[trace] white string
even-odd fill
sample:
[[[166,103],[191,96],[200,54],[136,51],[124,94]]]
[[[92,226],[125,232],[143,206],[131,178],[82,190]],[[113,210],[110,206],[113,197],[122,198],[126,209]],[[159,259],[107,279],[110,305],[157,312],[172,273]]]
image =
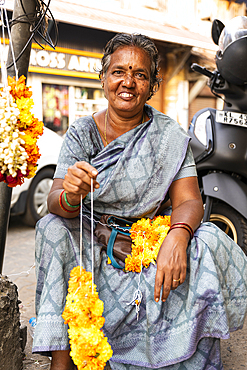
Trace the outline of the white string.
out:
[[[102,226],[106,226],[109,227],[109,225],[105,223],[102,223],[101,221],[94,219],[91,215],[90,217],[85,214],[82,216],[85,217],[92,222],[93,220],[93,222],[101,224]],[[129,228],[125,228],[121,227],[121,231],[128,232],[131,230]],[[111,226],[118,228],[119,228],[119,225],[114,223],[111,223]],[[140,232],[133,231],[130,232],[134,234],[138,234],[141,232],[139,231]]]
[[[40,365],[40,367],[44,367],[50,365],[51,363],[42,364],[41,365],[39,361],[34,359],[35,358],[31,358],[29,359],[33,360],[35,365],[38,364],[36,365]]]
[[[106,226],[109,227],[109,225],[93,218],[93,222],[101,224],[102,226]],[[121,227],[121,229],[120,227],[121,231],[128,232],[131,230],[128,228]],[[114,223],[111,223],[111,226],[118,228],[119,228],[119,225]],[[90,217],[85,214],[84,213],[84,217],[85,217],[89,220],[91,220],[91,217]],[[135,233],[137,234],[140,232],[132,231],[131,232],[131,233]]]
[[[99,221],[94,220],[93,213],[93,178],[91,178],[91,218],[90,216],[91,224],[91,257],[92,279],[92,294],[94,294],[94,235],[93,230],[94,232],[93,224],[94,226],[94,221],[100,223],[100,224],[108,226],[109,225],[104,224]],[[136,308],[137,320],[138,322],[140,306],[142,298],[142,293],[140,289],[141,279],[142,272],[143,268],[142,262],[144,257],[145,237],[145,230],[143,233],[143,250],[141,262],[141,270],[139,274],[138,280],[138,284],[137,289],[134,293],[132,301],[127,304],[128,305],[133,304]],[[80,267],[81,269],[82,261],[82,195],[81,197],[81,201],[80,222]],[[86,214],[85,217],[89,218]],[[125,230],[129,231],[129,228]]]
[[[143,246],[141,264],[141,270],[138,277],[138,283],[137,288],[133,295],[133,298],[131,302],[127,303],[127,305],[135,305],[136,308],[137,322],[139,318],[140,305],[142,300],[142,293],[140,289],[141,279],[141,277],[143,269],[143,260],[144,256],[145,240],[145,231],[143,231]]]
[[[93,234],[94,231],[93,224],[94,226],[93,209],[93,178],[91,178],[91,258],[92,278],[92,294],[94,294],[94,232]],[[83,219],[83,199],[81,194],[80,203],[80,255],[79,259],[80,267],[80,273],[81,275],[82,263],[82,245]],[[89,217],[85,215],[84,216],[87,217],[89,220]]]
[[[7,71],[4,59],[5,41],[4,21],[3,16],[3,9],[1,6],[1,23],[2,29],[3,47],[1,49],[1,63],[2,77],[2,81],[5,88],[7,85]]]
[[[4,7],[5,16],[7,29],[8,30],[9,42],[10,47],[13,61],[16,77],[16,82],[18,79],[18,72],[16,63],[15,58],[13,47],[13,45],[11,35],[8,19],[7,14],[6,8]]]
[[[83,202],[82,196],[81,194],[80,203],[80,262],[79,260],[80,266],[80,276],[82,272],[81,269],[82,271],[82,232],[83,222],[82,224],[83,218],[83,205],[82,201]]]
[[[8,275],[7,276],[7,277],[16,276],[23,274],[25,274],[29,275],[31,270],[35,267],[35,262],[28,271],[23,271],[19,273]]]
[[[8,108],[10,108],[10,101],[9,90],[7,90],[8,83],[7,80],[7,71],[6,64],[4,58],[5,44],[5,40],[4,19],[4,14],[9,38],[9,44],[12,56],[15,71],[16,77],[16,82],[18,79],[18,74],[14,53],[13,46],[10,29],[9,24],[6,7],[4,6],[5,4],[5,0],[0,0],[1,12],[1,22],[2,30],[3,46],[1,49],[1,66],[2,78],[2,82],[7,91],[6,92],[6,93]]]
[[[91,178],[91,252],[92,270],[92,295],[94,292],[94,246],[93,229],[93,178]]]

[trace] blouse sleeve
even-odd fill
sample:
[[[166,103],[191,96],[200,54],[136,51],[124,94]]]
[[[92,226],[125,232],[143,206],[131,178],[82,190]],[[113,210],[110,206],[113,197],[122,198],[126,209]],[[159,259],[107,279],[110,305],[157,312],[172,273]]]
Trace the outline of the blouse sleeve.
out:
[[[196,177],[197,175],[197,173],[193,155],[190,145],[188,145],[186,156],[179,171],[178,172],[173,181],[175,181],[182,178],[189,177]]]

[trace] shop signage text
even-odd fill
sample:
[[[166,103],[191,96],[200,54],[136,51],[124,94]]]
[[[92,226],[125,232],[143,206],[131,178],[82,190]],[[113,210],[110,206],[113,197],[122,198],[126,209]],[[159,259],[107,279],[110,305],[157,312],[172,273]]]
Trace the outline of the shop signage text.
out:
[[[29,72],[34,72],[39,73],[61,75],[66,76],[89,78],[98,79],[98,73],[101,68],[101,60],[102,54],[93,52],[70,49],[59,47],[57,47],[55,52],[49,47],[45,47],[45,49],[40,49],[37,44],[33,44],[32,46],[30,58]],[[3,55],[4,53],[4,60],[7,61],[8,49],[8,40],[4,40],[6,41],[6,45],[0,44],[0,49],[4,48]]]
[[[84,56],[72,55],[63,53],[59,53],[43,50],[36,50],[32,49],[30,59],[30,65],[35,66],[62,69],[69,70],[73,70],[83,72],[97,73],[101,66],[100,59],[96,58],[88,57]]]

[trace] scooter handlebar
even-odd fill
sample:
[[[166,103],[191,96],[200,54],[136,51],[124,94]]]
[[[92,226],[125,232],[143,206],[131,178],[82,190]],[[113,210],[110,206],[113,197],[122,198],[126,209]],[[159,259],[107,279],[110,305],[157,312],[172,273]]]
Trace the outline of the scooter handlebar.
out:
[[[206,67],[201,67],[201,66],[195,63],[194,62],[191,66],[191,69],[194,70],[194,71],[206,76],[210,78],[212,78],[214,75],[214,73],[213,73],[205,68]]]

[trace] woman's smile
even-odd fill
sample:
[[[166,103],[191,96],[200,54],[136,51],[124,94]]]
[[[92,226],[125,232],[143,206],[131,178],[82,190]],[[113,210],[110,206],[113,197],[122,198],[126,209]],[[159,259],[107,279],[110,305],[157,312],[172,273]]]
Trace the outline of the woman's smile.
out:
[[[135,96],[133,95],[135,94],[125,92],[121,92],[120,94],[119,92],[119,96],[124,99],[129,99]]]
[[[118,49],[111,55],[111,59],[109,67],[104,77],[103,76],[105,94],[109,104],[109,109],[113,109],[115,112],[122,111],[128,111],[136,114],[143,109],[143,106],[147,100],[150,94],[150,74],[151,64],[150,59],[146,52],[137,47],[127,46]]]
[[[119,94],[120,96],[125,98],[128,97],[126,98],[130,97],[135,96],[131,93],[123,92]]]

